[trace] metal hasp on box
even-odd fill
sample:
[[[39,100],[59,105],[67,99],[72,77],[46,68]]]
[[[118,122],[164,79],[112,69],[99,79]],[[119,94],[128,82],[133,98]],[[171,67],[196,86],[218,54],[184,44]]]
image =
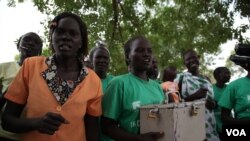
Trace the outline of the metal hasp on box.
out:
[[[140,133],[155,132],[164,132],[164,137],[159,139],[158,141],[202,141],[206,138],[205,133],[205,100],[199,100],[199,101],[176,103],[156,105],[149,105],[140,107]]]

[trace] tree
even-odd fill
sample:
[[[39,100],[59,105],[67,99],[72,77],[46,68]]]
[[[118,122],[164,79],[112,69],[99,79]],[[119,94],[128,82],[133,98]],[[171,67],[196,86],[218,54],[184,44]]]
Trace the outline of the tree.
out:
[[[250,7],[250,1],[248,0],[229,0],[229,4],[230,3],[234,2],[234,7],[235,11],[240,13],[242,17],[247,17],[249,20],[250,22],[250,9],[249,11]]]
[[[219,45],[233,38],[242,38],[242,34],[250,27],[245,25],[238,29],[234,29],[233,26],[234,21],[233,17],[235,13],[240,11],[243,17],[249,16],[248,8],[249,4],[249,0],[240,0],[235,2],[235,11],[228,11],[229,7],[235,1],[211,0],[199,1],[191,0],[108,0],[76,0],[72,1],[68,0],[33,0],[33,2],[40,12],[48,15],[48,19],[44,22],[45,30],[51,17],[62,11],[71,11],[81,16],[83,20],[87,23],[89,31],[89,41],[90,48],[94,46],[96,40],[99,39],[106,40],[112,57],[110,71],[114,74],[121,74],[127,70],[123,56],[123,45],[128,38],[134,35],[142,34],[149,38],[154,47],[154,54],[158,60],[160,68],[170,65],[174,65],[180,70],[184,68],[182,61],[182,53],[187,49],[194,49],[200,54],[203,59],[205,53],[212,54],[220,52]],[[24,2],[24,0],[9,0],[10,5],[14,5],[18,2]],[[46,31],[44,36],[48,36],[48,32]]]

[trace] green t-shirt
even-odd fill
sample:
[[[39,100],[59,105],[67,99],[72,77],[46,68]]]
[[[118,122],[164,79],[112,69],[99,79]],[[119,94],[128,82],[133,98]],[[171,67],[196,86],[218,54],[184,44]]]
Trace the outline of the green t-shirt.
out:
[[[102,88],[104,94],[106,90],[109,82],[114,78],[114,76],[109,74],[110,75],[107,75],[105,79],[101,79],[102,83]],[[101,130],[100,128],[100,141],[113,141],[113,140],[106,136]]]
[[[114,78],[114,76],[109,74],[108,74],[105,79],[101,79],[102,83],[102,88],[104,94],[105,92],[109,82]]]
[[[219,102],[219,105],[228,109],[233,109],[235,113],[235,118],[239,119],[244,118],[250,118],[250,79],[246,77],[242,77],[230,83],[225,90]]]
[[[160,84],[163,82],[159,79],[153,79],[155,80],[151,79],[154,81],[159,84]]]
[[[216,128],[218,132],[221,132],[222,131],[222,127],[221,114],[221,107],[219,106],[218,105],[216,109],[214,109],[214,111],[216,122]],[[214,96],[214,100],[218,103],[221,97],[221,96],[226,88],[226,85],[222,88],[217,87],[214,83],[213,86]]]
[[[130,133],[139,134],[139,111],[140,113],[139,107],[144,105],[155,104],[162,104],[164,100],[164,95],[162,90],[159,84],[154,81],[150,79],[147,81],[141,79],[137,77],[131,73],[129,73],[113,78],[109,84],[106,91],[102,102],[103,112],[103,116],[109,118],[113,119],[118,122],[119,126],[125,130]]]

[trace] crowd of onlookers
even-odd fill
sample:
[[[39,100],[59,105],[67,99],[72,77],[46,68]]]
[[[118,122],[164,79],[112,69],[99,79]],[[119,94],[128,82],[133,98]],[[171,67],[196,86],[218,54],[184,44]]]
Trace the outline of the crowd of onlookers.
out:
[[[152,104],[162,104],[188,102],[199,100],[205,100],[205,121],[206,141],[221,141],[225,140],[222,133],[224,125],[250,125],[250,50],[249,45],[240,44],[236,48],[236,54],[231,56],[231,61],[245,69],[248,73],[247,76],[238,79],[228,84],[231,75],[229,69],[225,67],[219,67],[214,70],[213,75],[216,81],[213,85],[209,78],[201,74],[199,69],[200,61],[200,57],[195,50],[187,50],[182,54],[183,62],[187,70],[179,73],[175,66],[166,66],[163,71],[163,76],[159,78],[159,71],[157,63],[157,59],[153,56],[153,49],[149,39],[143,36],[134,36],[127,40],[123,47],[128,73],[117,76],[108,73],[108,70],[111,56],[106,43],[103,41],[98,41],[95,46],[88,53],[88,36],[87,27],[83,20],[77,15],[67,12],[62,12],[55,17],[51,22],[49,29],[49,37],[50,45],[53,55],[46,57],[41,55],[43,43],[40,37],[36,33],[30,32],[21,36],[17,44],[17,48],[20,53],[20,59],[16,62],[9,62],[0,64],[0,89],[1,87],[0,100],[1,115],[0,138],[1,141],[12,141],[16,140],[27,141],[80,141],[84,140],[93,141],[99,140],[106,141],[116,140],[123,141],[154,141],[164,136],[163,132],[152,132],[140,134],[140,120],[139,116],[140,112],[139,107]],[[86,62],[86,56],[90,57]]]

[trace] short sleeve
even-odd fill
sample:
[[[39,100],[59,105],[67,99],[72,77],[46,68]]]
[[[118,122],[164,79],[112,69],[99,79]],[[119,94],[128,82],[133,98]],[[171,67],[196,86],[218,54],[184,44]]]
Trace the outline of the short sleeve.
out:
[[[23,64],[16,76],[10,85],[4,97],[6,98],[6,99],[18,104],[26,104],[26,103],[28,96],[28,91],[29,69],[29,63],[30,63],[28,59],[26,59]]]
[[[233,106],[234,101],[235,97],[234,99],[234,94],[233,87],[230,85],[228,85],[222,95],[220,99],[218,104],[222,107],[229,109],[232,109],[234,105]]]
[[[119,117],[121,113],[122,106],[123,92],[124,87],[123,86],[121,80],[117,79],[113,79],[108,86],[103,98],[102,106],[103,110],[103,116],[109,118],[114,119],[116,122]]]
[[[102,99],[102,87],[100,79],[96,80],[98,81],[97,86],[97,92],[94,98],[90,99],[87,104],[87,114],[94,116],[100,116],[102,113],[102,109],[101,105]]]

